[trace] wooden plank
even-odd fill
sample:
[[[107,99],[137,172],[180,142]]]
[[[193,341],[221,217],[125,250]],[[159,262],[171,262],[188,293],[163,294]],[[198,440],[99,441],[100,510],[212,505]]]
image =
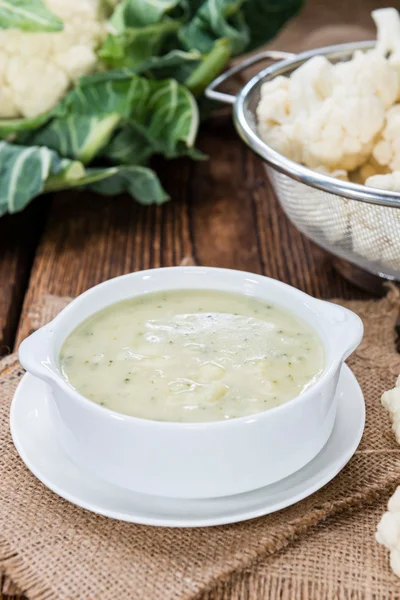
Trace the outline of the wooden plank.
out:
[[[17,338],[17,345],[30,331],[27,315],[31,304],[47,293],[75,296],[91,286],[108,278],[140,269],[179,264],[193,256],[198,264],[243,269],[276,277],[320,297],[360,295],[357,290],[334,273],[326,254],[302,236],[289,222],[278,205],[265,176],[261,160],[245,147],[229,123],[218,123],[205,128],[199,142],[200,148],[210,156],[208,161],[193,163],[185,160],[163,163],[164,182],[174,200],[161,207],[142,207],[127,198],[104,198],[89,194],[61,194],[53,203],[34,262]]]
[[[194,165],[190,188],[189,219],[195,257],[199,264],[245,270],[261,273],[262,267],[255,235],[255,220],[252,208],[252,202],[244,181],[243,157],[246,150],[229,121],[216,121],[213,127],[205,130],[201,139],[201,148],[209,157],[209,161]]]
[[[0,219],[0,356],[8,353],[13,346],[14,340],[24,296],[28,282],[30,269],[34,255],[35,249],[41,234],[47,206],[47,199],[41,198],[36,201],[22,213],[10,216],[5,216]]]
[[[187,190],[191,166],[189,161],[183,160],[174,164],[174,168],[166,170],[164,181],[175,200],[161,207],[142,207],[127,197],[109,198],[87,193],[61,193],[53,202],[43,235],[35,256],[19,329],[16,346],[30,332],[30,325],[27,313],[33,302],[46,293],[75,296],[92,286],[106,279],[136,270],[165,265],[178,264],[192,255],[192,246],[188,227]]]

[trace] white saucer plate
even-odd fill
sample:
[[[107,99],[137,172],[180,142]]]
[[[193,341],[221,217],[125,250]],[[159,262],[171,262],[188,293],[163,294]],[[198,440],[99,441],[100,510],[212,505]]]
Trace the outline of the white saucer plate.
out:
[[[365,422],[365,406],[362,392],[355,377],[345,364],[341,373],[337,391],[338,411],[333,431],[329,440],[318,456],[302,469],[281,481],[257,490],[233,496],[213,499],[183,500],[144,495],[109,484],[79,470],[60,449],[50,419],[48,406],[52,399],[47,385],[32,375],[26,374],[20,382],[12,402],[10,421],[12,437],[17,450],[28,469],[46,486],[56,494],[76,505],[98,514],[125,521],[155,526],[184,527],[214,526],[238,522],[262,516],[290,506],[311,495],[332,480],[353,456],[361,439]]]

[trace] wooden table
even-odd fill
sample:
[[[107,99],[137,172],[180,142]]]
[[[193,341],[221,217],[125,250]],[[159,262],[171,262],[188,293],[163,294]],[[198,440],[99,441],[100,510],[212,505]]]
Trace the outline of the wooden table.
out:
[[[160,163],[157,167],[173,200],[161,207],[142,207],[126,197],[106,198],[86,193],[66,193],[53,197],[39,197],[24,213],[0,219],[0,350],[3,355],[16,347],[29,332],[30,324],[27,315],[33,303],[46,293],[73,296],[108,278],[140,269],[189,263],[247,270],[280,279],[318,297],[361,297],[365,295],[348,283],[333,270],[329,256],[299,233],[290,223],[280,208],[267,180],[262,162],[239,140],[229,120],[214,122],[203,128],[198,145],[210,157],[208,161],[195,163],[187,160]],[[4,582],[4,592],[10,592],[9,582]]]

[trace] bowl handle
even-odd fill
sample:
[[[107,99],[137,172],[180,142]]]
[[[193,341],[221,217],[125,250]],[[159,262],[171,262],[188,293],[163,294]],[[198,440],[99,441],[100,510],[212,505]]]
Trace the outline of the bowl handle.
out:
[[[332,341],[339,360],[342,361],[346,360],[359,345],[362,339],[364,331],[363,323],[360,317],[355,313],[346,308],[327,301],[317,300],[318,304],[318,311],[325,317],[327,324],[327,332]]]
[[[234,104],[236,100],[236,96],[231,94],[220,92],[215,89],[232,76],[239,73],[255,63],[268,59],[274,61],[279,60],[292,59],[296,54],[278,51],[263,51],[237,64],[220,75],[209,84],[205,90],[205,96],[213,100],[229,104]]]
[[[54,381],[56,377],[54,370],[53,362],[51,358],[51,345],[53,334],[53,329],[48,325],[34,332],[20,344],[18,352],[19,359],[21,364],[26,371],[48,382]]]

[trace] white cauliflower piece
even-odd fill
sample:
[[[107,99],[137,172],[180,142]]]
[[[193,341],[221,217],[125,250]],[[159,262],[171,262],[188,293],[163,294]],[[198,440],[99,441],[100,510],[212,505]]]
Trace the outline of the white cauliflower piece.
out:
[[[393,572],[400,578],[400,512],[393,512],[389,511],[389,512],[384,513],[377,527],[376,540],[390,550],[390,565]]]
[[[371,12],[371,15],[377,28],[377,38],[376,49],[382,56],[400,51],[400,18],[397,9],[393,8],[386,8],[382,9],[377,9]]]
[[[289,93],[290,112],[298,117],[312,117],[332,91],[333,66],[324,56],[317,56],[310,59],[297,69],[293,73],[290,78]]]
[[[378,525],[377,530],[376,538],[378,542],[386,546],[391,550],[395,550],[397,546],[400,542],[400,513],[396,512],[388,511],[382,517]]]
[[[261,137],[273,148],[294,161],[301,161],[301,144],[296,133],[296,128],[294,124],[289,122],[290,112],[289,90],[290,84],[290,79],[286,77],[278,77],[270,81],[265,82],[262,86],[261,91],[261,99],[256,109],[258,120],[258,125]]]
[[[319,162],[331,169],[344,169],[349,171],[361,166],[369,158],[376,136],[383,127],[386,109],[394,103],[399,92],[399,83],[395,71],[382,56],[372,51],[367,53],[356,52],[351,61],[336,64],[332,70],[333,78],[331,91],[319,108],[307,123],[306,141],[304,145],[305,150],[303,160],[307,166],[314,167]]]
[[[8,88],[12,91],[14,99],[20,113],[27,117],[34,117],[41,113],[51,109],[63,97],[69,86],[69,81],[67,76],[63,71],[44,59],[39,58],[23,59],[16,55],[9,60],[6,76],[6,81],[9,85]],[[0,111],[3,112],[1,105]],[[46,81],[46,85],[42,84]]]
[[[343,169],[339,169],[331,170],[326,167],[322,165],[319,165],[312,170],[314,170],[319,173],[339,179],[343,181],[349,181],[349,175],[347,171]]]
[[[373,149],[372,155],[378,164],[386,167],[392,171],[400,170],[400,105],[395,105],[387,111],[383,130],[379,139]]]
[[[397,69],[400,79],[400,16],[398,11],[395,8],[375,9],[371,14],[377,28],[377,37],[376,50],[383,56],[389,55],[389,63]]]
[[[400,192],[400,171],[394,171],[394,172],[381,175],[374,175],[367,178],[364,185],[371,187],[388,191]]]
[[[313,57],[293,73],[291,77],[279,77],[263,84],[261,91],[261,100],[257,107],[257,114],[260,134],[264,140],[273,148],[296,162],[303,162],[304,147],[303,130],[303,119],[307,120],[321,103],[331,88],[330,82],[332,67],[331,63],[323,57]]]
[[[292,159],[311,168],[322,166],[331,171],[341,169],[348,171],[356,169],[366,162],[372,150],[375,139],[383,127],[386,109],[394,103],[399,92],[399,81],[396,72],[378,52],[356,53],[350,62],[333,65],[325,58],[320,56],[312,58],[293,73],[290,78],[280,77],[278,83],[268,82],[261,87],[261,99],[257,111],[260,135],[271,147]]]
[[[329,169],[343,169],[347,171],[354,170],[365,162],[372,149],[374,139],[384,123],[384,107],[375,95],[365,96],[355,88],[342,86],[336,89],[335,95],[327,100],[316,115],[307,125],[307,131],[303,131],[308,141],[304,144],[303,163],[312,168],[321,163]]]
[[[289,92],[290,80],[282,75],[264,83],[261,88],[261,100],[257,107],[257,114],[259,118],[259,123],[260,127],[267,126],[272,126],[276,124],[282,124],[286,122],[289,116],[290,111],[289,98]]]
[[[385,392],[382,396],[381,401],[383,405],[389,413],[392,422],[392,426],[397,442],[400,443],[400,376],[396,382],[396,386],[391,390]],[[400,491],[399,493],[399,504],[400,502]]]
[[[78,78],[94,71],[98,64],[96,51],[106,36],[106,20],[102,17],[100,0],[79,0],[72,2],[61,0],[44,0],[47,7],[63,21],[64,27],[62,31],[51,33],[29,33],[14,29],[0,30],[0,118],[34,117],[53,108]]]
[[[11,90],[6,86],[0,86],[0,104],[2,116],[4,118],[14,118],[19,116],[19,111],[17,106],[14,100],[14,96]]]
[[[334,68],[335,79],[338,84],[345,85],[350,83],[355,86],[358,90],[363,91],[368,95],[372,90],[382,102],[385,108],[389,108],[395,103],[400,91],[400,87],[398,79],[396,76],[396,71],[389,63],[387,59],[376,50],[366,52],[356,51],[350,61],[339,63]]]
[[[82,45],[73,46],[56,56],[55,61],[56,63],[68,77],[69,81],[74,81],[85,75],[94,71],[97,64],[97,56],[93,49],[87,46]]]

